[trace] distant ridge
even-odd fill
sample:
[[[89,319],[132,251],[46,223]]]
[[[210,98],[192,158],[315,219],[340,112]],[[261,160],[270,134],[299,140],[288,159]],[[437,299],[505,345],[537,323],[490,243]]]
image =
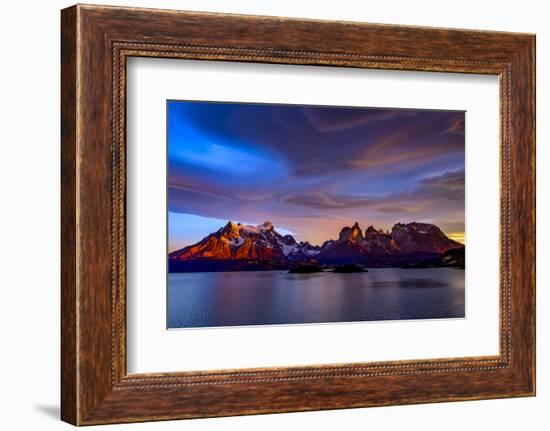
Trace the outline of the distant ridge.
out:
[[[422,267],[464,267],[464,245],[449,238],[436,225],[414,222],[406,224],[400,223],[394,225],[391,231],[385,232],[370,226],[363,232],[357,221],[353,226],[342,228],[337,239],[328,240],[321,246],[313,246],[307,242],[297,242],[292,235],[282,235],[277,232],[271,222],[267,221],[258,226],[246,225],[229,221],[225,226],[207,236],[197,243],[173,252],[169,254],[169,272],[261,270],[287,269],[300,264],[318,264],[330,266],[354,263],[372,267],[403,267],[407,268]]]

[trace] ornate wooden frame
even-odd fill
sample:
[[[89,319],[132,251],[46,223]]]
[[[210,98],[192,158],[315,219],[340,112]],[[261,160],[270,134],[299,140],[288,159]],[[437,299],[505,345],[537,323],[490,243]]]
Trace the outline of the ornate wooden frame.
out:
[[[61,43],[62,47],[62,328],[62,386],[61,419],[76,425],[359,407],[535,395],[535,35],[412,27],[127,8],[77,5],[62,11]],[[501,136],[501,308],[500,355],[492,357],[445,358],[433,360],[344,364],[320,366],[128,375],[126,371],[125,331],[125,67],[128,56],[138,56],[233,61],[492,74],[500,76]]]

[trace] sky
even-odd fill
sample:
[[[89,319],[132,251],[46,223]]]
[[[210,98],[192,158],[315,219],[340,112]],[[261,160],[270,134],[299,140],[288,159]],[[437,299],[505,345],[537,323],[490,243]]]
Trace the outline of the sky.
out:
[[[340,229],[357,221],[363,229],[371,225],[388,231],[395,223],[422,222],[437,224],[449,237],[464,242],[465,172],[464,111],[448,111],[333,107],[292,105],[167,101],[169,246],[170,251],[192,244],[226,224],[228,220],[257,225],[269,219],[281,234],[291,233],[297,240],[320,244],[328,239],[337,238]]]

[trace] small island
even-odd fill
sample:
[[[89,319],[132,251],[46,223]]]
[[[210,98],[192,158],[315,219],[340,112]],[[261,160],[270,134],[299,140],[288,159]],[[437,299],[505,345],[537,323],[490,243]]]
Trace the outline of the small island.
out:
[[[346,273],[351,273],[368,272],[368,270],[361,265],[355,264],[345,264],[333,267],[329,267],[318,265],[311,263],[306,263],[294,266],[289,269],[288,273],[297,274],[306,274],[323,272]]]
[[[321,266],[313,264],[300,264],[302,265],[295,266],[289,269],[288,273],[297,274],[305,274],[323,272],[323,268]]]

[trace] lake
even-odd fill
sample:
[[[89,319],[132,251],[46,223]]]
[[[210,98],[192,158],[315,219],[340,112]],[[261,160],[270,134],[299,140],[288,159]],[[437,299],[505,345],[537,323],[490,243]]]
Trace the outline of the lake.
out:
[[[461,318],[465,317],[465,271],[446,268],[414,269],[383,268],[361,273],[336,273],[290,274],[285,271],[173,273],[168,275],[168,328],[209,327],[278,324],[371,321],[410,319]]]

